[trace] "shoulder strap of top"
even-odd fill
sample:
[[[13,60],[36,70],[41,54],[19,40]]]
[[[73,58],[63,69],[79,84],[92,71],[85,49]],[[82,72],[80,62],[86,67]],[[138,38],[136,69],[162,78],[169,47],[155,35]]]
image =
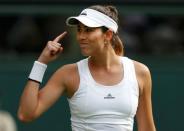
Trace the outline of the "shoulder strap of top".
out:
[[[86,75],[86,74],[88,62],[88,58],[81,60],[78,62],[77,63],[78,70],[80,78],[80,79],[85,77],[82,77]]]
[[[136,81],[137,82],[136,74],[134,65],[133,60],[129,59],[131,58],[125,57],[121,57],[122,62],[124,67],[124,76],[125,78],[130,80],[131,81]]]
[[[122,61],[124,66],[124,77],[126,81],[128,81],[129,84],[133,84],[135,86],[131,86],[135,88],[132,88],[134,93],[138,96],[139,94],[139,88],[138,81],[137,81],[135,68],[133,60],[129,59],[131,58],[126,57],[122,57]]]

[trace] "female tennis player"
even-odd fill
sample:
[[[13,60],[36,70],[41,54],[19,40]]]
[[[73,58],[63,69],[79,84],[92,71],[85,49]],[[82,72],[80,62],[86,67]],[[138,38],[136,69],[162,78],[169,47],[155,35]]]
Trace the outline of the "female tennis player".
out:
[[[78,16],[70,17],[66,20],[67,25],[72,26],[76,26],[77,30],[76,36],[82,53],[86,58],[79,61],[79,62],[62,66],[53,74],[44,87],[40,88],[40,84],[42,81],[48,63],[56,59],[63,50],[60,43],[67,33],[65,32],[58,36],[53,41],[49,41],[39,57],[35,62],[30,73],[29,78],[22,94],[18,111],[18,116],[21,121],[29,122],[37,118],[56,102],[64,93],[67,94],[71,115],[72,131],[133,131],[134,116],[136,116],[138,128],[138,131],[155,131],[155,128],[152,111],[152,104],[151,95],[152,85],[150,72],[147,66],[139,62],[133,60],[123,55],[123,45],[118,35],[118,14],[117,10],[114,6],[110,6],[94,5],[96,6],[91,6],[83,10]]]

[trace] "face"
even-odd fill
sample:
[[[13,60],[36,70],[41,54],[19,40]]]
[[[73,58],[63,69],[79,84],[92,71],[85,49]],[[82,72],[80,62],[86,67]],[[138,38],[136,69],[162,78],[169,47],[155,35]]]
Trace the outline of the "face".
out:
[[[91,28],[84,25],[80,23],[79,24],[77,27],[77,40],[81,49],[82,54],[85,56],[92,56],[103,50],[104,44],[105,35],[102,31],[101,28]]]

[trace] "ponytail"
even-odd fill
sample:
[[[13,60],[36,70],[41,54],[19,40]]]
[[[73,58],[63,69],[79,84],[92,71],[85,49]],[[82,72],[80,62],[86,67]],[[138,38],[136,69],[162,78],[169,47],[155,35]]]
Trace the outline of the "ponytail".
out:
[[[114,50],[117,55],[122,56],[124,55],[124,48],[123,43],[118,35],[118,34],[113,33],[111,44]],[[103,32],[105,32],[109,29],[107,27],[103,26],[101,28]]]
[[[120,38],[117,34],[114,34],[112,40],[112,46],[114,50],[117,55],[122,56],[124,55],[124,47],[122,42]]]

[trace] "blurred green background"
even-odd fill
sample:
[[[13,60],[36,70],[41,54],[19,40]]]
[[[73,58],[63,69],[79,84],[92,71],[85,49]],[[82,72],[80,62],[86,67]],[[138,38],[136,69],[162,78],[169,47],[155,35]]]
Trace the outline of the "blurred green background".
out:
[[[23,123],[18,120],[16,114],[20,97],[30,71],[34,60],[36,60],[47,41],[52,39],[66,29],[69,33],[68,37],[62,42],[64,48],[64,52],[59,59],[49,65],[44,79],[43,84],[47,81],[50,75],[59,67],[65,64],[76,62],[82,58],[79,48],[76,43],[73,31],[73,29],[67,28],[65,24],[65,19],[69,16],[79,14],[82,9],[87,7],[92,4],[80,5],[80,4],[72,6],[68,4],[42,4],[6,4],[0,4],[0,83],[0,109],[7,111],[12,115],[15,120],[18,131],[70,131],[70,114],[67,101],[65,96],[61,97],[56,104],[38,119],[31,123]],[[184,20],[184,6],[173,4],[166,5],[162,4],[132,4],[118,4],[117,7],[120,14],[120,30],[119,32],[124,42],[125,48],[126,56],[143,63],[149,67],[152,74],[153,88],[152,96],[154,117],[156,126],[158,131],[183,131],[184,129],[183,122],[184,112],[184,106],[182,101],[184,98],[183,92],[184,70],[184,36],[183,38],[184,28],[183,24]]]

